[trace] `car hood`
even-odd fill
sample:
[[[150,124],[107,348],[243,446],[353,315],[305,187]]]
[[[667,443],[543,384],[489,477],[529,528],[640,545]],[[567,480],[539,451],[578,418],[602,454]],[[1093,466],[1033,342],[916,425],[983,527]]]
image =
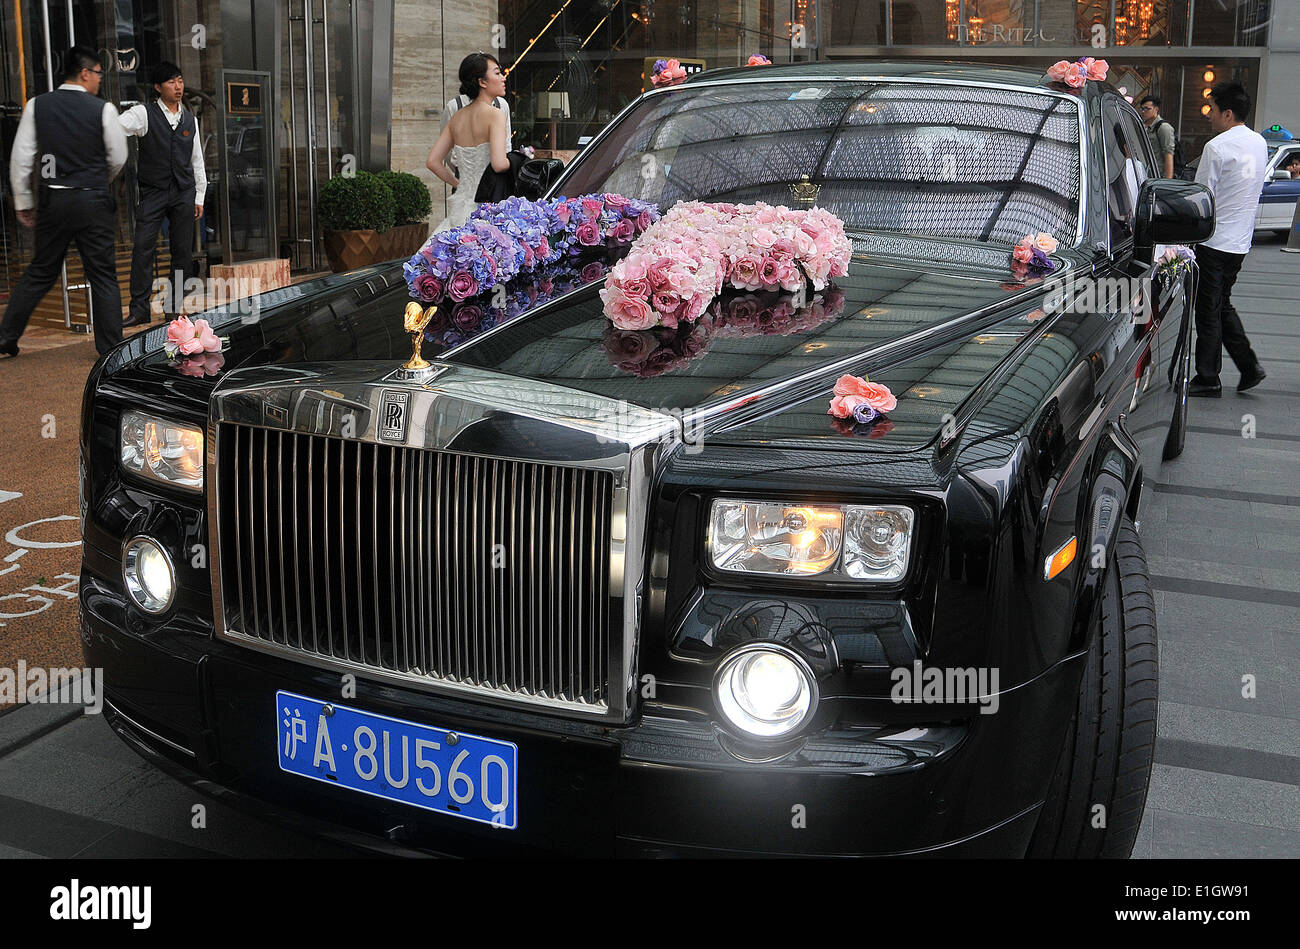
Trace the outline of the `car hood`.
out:
[[[960,402],[1031,325],[1044,288],[1014,281],[1003,246],[878,235],[857,239],[848,275],[801,301],[788,294],[727,294],[695,327],[681,330],[619,331],[605,318],[599,292],[605,280],[595,279],[510,318],[471,318],[467,308],[491,309],[488,297],[443,306],[442,331],[426,333],[423,353],[427,358],[577,390],[673,415],[697,432],[718,433],[729,439],[821,439],[842,446],[843,434],[825,414],[831,386],[840,374],[864,375],[890,386],[900,403],[870,434],[880,447],[904,449],[931,440],[947,411]],[[390,265],[302,284],[279,292],[253,320],[231,308],[206,313],[227,345],[219,358],[169,359],[163,349],[167,330],[156,326],[106,357],[105,375],[147,401],[186,403],[203,412],[214,389],[237,379],[241,367],[406,359],[411,348],[400,319],[409,297],[399,269]],[[940,365],[958,368],[938,389],[930,376]],[[980,347],[978,360],[968,355],[971,346]],[[1065,254],[1068,267],[1082,262]]]

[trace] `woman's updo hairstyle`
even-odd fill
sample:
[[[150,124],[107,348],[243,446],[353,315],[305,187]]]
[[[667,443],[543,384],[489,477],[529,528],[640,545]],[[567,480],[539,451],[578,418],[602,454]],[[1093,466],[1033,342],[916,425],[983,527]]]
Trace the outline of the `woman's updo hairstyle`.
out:
[[[481,92],[478,82],[486,77],[489,61],[495,63],[500,67],[500,62],[493,55],[481,52],[474,52],[465,57],[459,66],[460,94],[468,97],[471,101],[477,98]]]

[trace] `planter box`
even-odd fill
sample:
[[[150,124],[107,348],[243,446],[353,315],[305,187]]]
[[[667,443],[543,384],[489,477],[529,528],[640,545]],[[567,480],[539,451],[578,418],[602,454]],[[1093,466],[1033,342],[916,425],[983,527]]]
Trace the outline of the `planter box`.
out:
[[[353,270],[391,259],[383,253],[389,242],[386,235],[371,229],[358,230],[325,231],[323,241],[325,253],[332,271],[337,273]]]
[[[383,259],[408,258],[415,254],[423,245],[429,236],[430,226],[428,222],[418,222],[413,224],[395,226],[382,234],[380,239],[387,238],[386,255]]]
[[[418,251],[428,237],[430,226],[426,221],[414,224],[397,226],[381,232],[368,229],[360,230],[324,231],[324,249],[332,271],[337,272],[349,271],[398,258],[408,258]]]

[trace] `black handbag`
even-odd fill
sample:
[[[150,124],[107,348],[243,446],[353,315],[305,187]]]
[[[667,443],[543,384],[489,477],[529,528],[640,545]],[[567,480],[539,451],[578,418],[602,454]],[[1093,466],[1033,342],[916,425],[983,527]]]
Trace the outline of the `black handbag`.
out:
[[[540,199],[559,176],[565,165],[560,159],[533,159],[524,163],[518,172],[517,181],[518,192],[521,196],[535,200]]]

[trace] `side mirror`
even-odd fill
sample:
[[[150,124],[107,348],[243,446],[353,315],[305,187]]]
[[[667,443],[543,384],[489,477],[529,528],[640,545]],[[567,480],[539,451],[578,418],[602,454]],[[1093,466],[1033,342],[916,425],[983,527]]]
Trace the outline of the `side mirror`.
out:
[[[1291,174],[1285,168],[1279,168],[1274,170],[1272,176],[1272,180],[1277,181],[1288,181],[1292,180]]]
[[[539,200],[560,176],[564,168],[564,163],[557,159],[534,159],[526,162],[520,167],[517,177],[517,185],[522,197]]]
[[[1192,244],[1204,241],[1212,236],[1216,224],[1213,194],[1204,186],[1193,182],[1174,179],[1151,178],[1142,183],[1138,193],[1135,228],[1135,254],[1141,255],[1141,260],[1150,261],[1156,244]]]

